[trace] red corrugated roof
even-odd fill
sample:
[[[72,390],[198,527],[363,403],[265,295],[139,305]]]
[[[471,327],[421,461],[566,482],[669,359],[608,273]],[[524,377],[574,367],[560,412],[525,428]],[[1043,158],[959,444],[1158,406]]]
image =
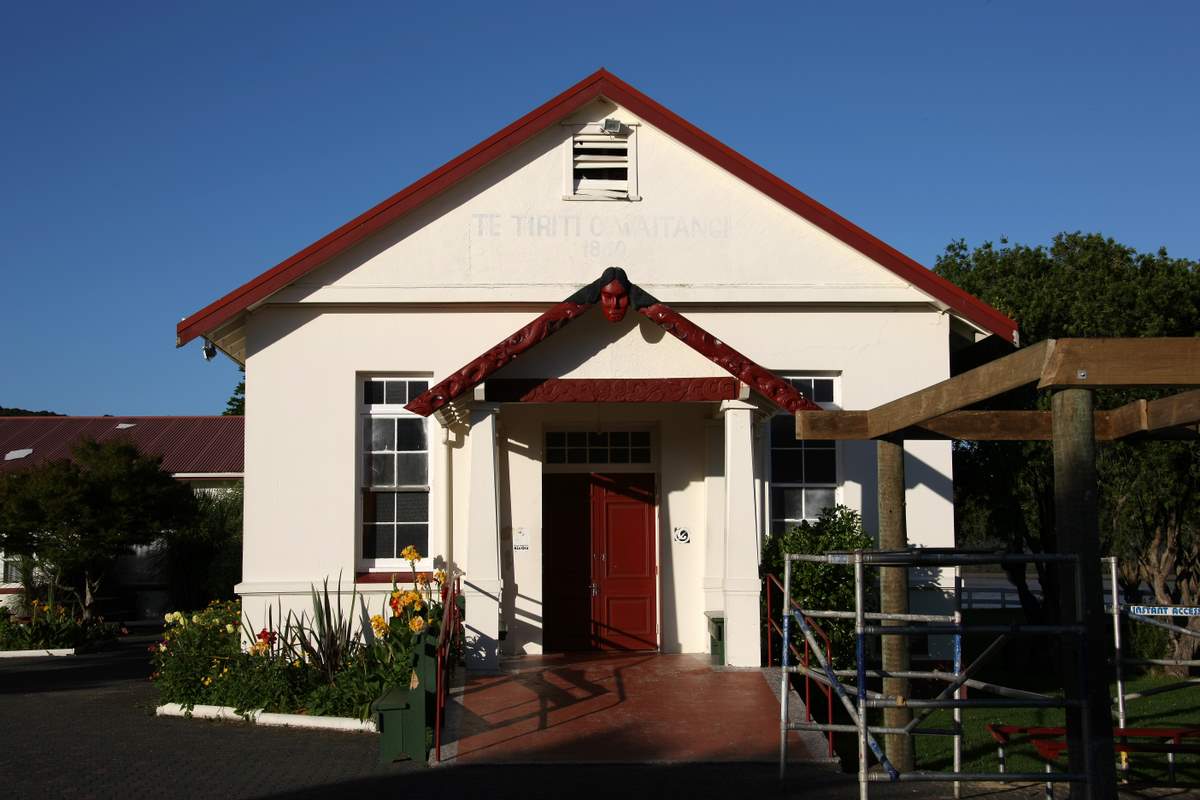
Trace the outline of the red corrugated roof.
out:
[[[68,458],[73,444],[87,437],[100,441],[125,439],[133,443],[142,453],[161,457],[163,469],[173,474],[239,474],[243,472],[244,456],[244,417],[238,416],[138,417],[134,416],[90,417],[0,417],[0,472],[24,469],[47,461]],[[28,455],[16,458],[17,451],[33,449]]]
[[[936,274],[766,170],[602,68],[548,102],[281,263],[186,318],[177,325],[177,347],[209,333],[253,306],[472,174],[597,97],[605,97],[630,111],[891,271],[973,323],[1009,341],[1016,342],[1017,326],[1012,319]]]

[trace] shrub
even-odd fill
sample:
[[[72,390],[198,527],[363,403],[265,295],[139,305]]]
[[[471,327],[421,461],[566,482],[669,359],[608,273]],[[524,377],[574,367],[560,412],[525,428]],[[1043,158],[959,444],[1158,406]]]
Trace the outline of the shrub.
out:
[[[765,544],[763,556],[764,569],[782,580],[784,555],[797,553],[816,554],[838,551],[874,548],[873,540],[863,531],[861,515],[844,505],[823,511],[816,523],[804,522],[783,533],[771,536]],[[793,561],[791,584],[792,599],[806,609],[853,610],[855,601],[853,569],[847,566]],[[853,663],[854,643],[853,623],[831,620],[821,620],[820,625],[830,635],[833,660],[839,668]]]
[[[321,715],[368,717],[371,703],[393,686],[413,686],[418,677],[414,669],[416,648],[427,636],[436,636],[442,609],[431,583],[417,576],[414,568],[414,590],[402,590],[394,584],[389,599],[392,617],[370,616],[362,603],[359,631],[354,633],[341,605],[340,587],[332,599],[327,584],[321,594],[313,587],[313,616],[289,614],[279,631],[272,624],[255,634],[242,623],[240,604],[236,601],[214,602],[193,616],[174,611],[166,616],[167,629],[161,642],[153,646],[154,680],[158,686],[162,702],[176,702],[188,709],[198,704],[225,705],[243,713],[257,708],[275,712],[302,712]],[[433,584],[444,586],[445,576],[440,571]],[[243,650],[243,638],[250,644]]]
[[[29,600],[31,615],[28,619],[17,619],[5,608],[0,615],[0,650],[83,648],[116,638],[120,629],[118,625],[105,622],[102,618],[82,619],[77,617],[61,604],[50,604],[35,600]]]

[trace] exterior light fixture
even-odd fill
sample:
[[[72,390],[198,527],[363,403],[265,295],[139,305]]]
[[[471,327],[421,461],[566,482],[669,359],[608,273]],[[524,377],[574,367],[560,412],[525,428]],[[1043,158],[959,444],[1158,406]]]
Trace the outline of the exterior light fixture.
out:
[[[602,129],[606,134],[617,134],[621,132],[622,128],[622,123],[617,118],[607,118],[603,120]]]

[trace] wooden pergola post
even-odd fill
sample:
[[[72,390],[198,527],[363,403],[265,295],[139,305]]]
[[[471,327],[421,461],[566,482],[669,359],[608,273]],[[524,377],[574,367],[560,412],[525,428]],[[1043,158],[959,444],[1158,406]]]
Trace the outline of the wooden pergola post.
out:
[[[1098,491],[1095,457],[1094,402],[1093,389],[1063,388],[1052,392],[1052,419],[1056,545],[1058,552],[1078,555],[1078,573],[1073,565],[1059,565],[1059,606],[1063,624],[1075,621],[1076,612],[1087,628],[1085,638],[1061,637],[1060,670],[1067,698],[1083,700],[1086,706],[1066,709],[1069,771],[1088,774],[1087,786],[1072,784],[1070,798],[1112,798],[1116,796],[1108,665],[1102,650],[1106,635],[1098,542]],[[1089,731],[1090,750],[1084,750],[1083,731]],[[1084,674],[1080,674],[1080,656],[1084,657]]]
[[[879,546],[880,550],[904,550],[908,545],[906,524],[904,450],[902,440],[879,439],[877,443],[877,463]],[[909,610],[908,572],[905,567],[885,567],[880,569],[881,612],[907,614]],[[908,639],[902,636],[884,636],[882,640],[882,669],[886,672],[908,671],[910,666]],[[914,760],[911,737],[889,733],[885,738],[885,749],[891,763],[901,771],[913,770]],[[885,708],[884,723],[886,727],[903,728],[912,718],[912,711],[909,707]],[[909,680],[905,678],[883,678],[883,693],[889,696],[910,697]]]

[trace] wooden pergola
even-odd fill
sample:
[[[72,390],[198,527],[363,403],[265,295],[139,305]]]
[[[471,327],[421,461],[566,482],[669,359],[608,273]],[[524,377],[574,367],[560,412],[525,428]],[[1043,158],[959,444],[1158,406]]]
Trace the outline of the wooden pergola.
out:
[[[1094,393],[1096,389],[1200,386],[1200,338],[1047,339],[870,410],[796,412],[796,437],[801,440],[877,440],[878,460],[879,548],[888,550],[908,547],[904,508],[903,440],[1052,441],[1054,468],[1055,533],[1059,551],[1078,555],[1080,587],[1074,569],[1061,569],[1058,576],[1060,609],[1075,610],[1077,599],[1090,641],[1103,641],[1108,623],[1102,596],[1097,509],[1096,442],[1132,438],[1200,439],[1200,390],[1190,390],[1159,399],[1134,401],[1114,410],[1095,410]],[[1092,752],[1082,753],[1082,709],[1067,709],[1069,770],[1088,774],[1087,797],[1115,797],[1111,705],[1105,660],[1092,653],[1083,684],[1073,670],[1062,670],[1067,698],[1086,700]],[[1032,384],[1052,393],[1050,411],[965,409],[1015,389]],[[908,613],[907,571],[901,567],[881,569],[883,612]],[[908,670],[908,648],[903,636],[884,638],[883,671],[900,672]],[[912,754],[907,736],[887,737],[888,756],[900,769],[912,768]],[[884,694],[908,696],[907,679],[887,678]],[[888,709],[887,727],[904,727],[911,709]],[[1064,639],[1064,647],[1075,648],[1077,643]]]

